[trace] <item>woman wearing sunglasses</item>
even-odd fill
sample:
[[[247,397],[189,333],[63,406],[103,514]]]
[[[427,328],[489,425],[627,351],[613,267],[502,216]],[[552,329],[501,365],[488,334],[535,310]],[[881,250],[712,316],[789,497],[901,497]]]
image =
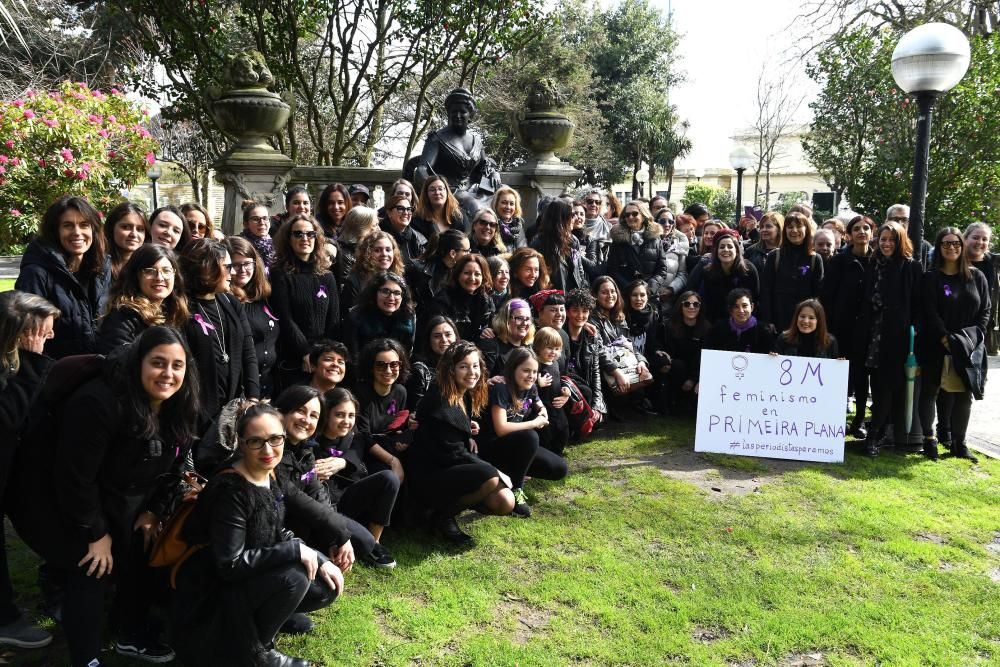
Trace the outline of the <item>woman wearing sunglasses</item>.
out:
[[[411,226],[415,208],[415,195],[406,194],[402,192],[398,192],[390,197],[385,207],[385,216],[380,225],[381,229],[391,235],[400,249],[400,255],[405,266],[411,265],[414,260],[420,258],[424,253],[427,243],[427,238]]]
[[[496,214],[490,209],[484,208],[477,212],[473,218],[471,229],[468,235],[471,252],[487,258],[502,254],[508,251],[507,247],[504,243],[499,232],[499,225]]]
[[[704,341],[711,327],[705,315],[701,298],[698,293],[690,290],[682,293],[675,301],[671,317],[665,321],[652,341],[649,356],[659,388],[658,406],[663,414],[670,414],[680,410],[688,411],[696,407],[700,369],[701,353]]]
[[[410,418],[410,413],[407,409],[407,392],[405,386],[409,373],[408,355],[398,342],[390,338],[380,338],[367,344],[361,354],[359,365],[357,432],[368,441],[368,451],[363,460],[371,471],[391,470],[401,482],[404,478],[403,465],[409,445],[412,441],[411,429],[416,427],[416,422]]]
[[[279,371],[283,386],[299,381],[312,371],[309,355],[313,343],[323,339],[340,339],[340,315],[339,290],[333,273],[323,230],[318,222],[310,216],[297,215],[291,218],[282,225],[275,238],[276,260],[271,276],[272,288],[271,302],[281,323],[281,356]]]
[[[358,303],[350,309],[344,329],[346,342],[353,357],[356,357],[366,342],[379,338],[391,338],[398,342],[407,353],[412,350],[415,338],[416,318],[411,294],[405,280],[397,273],[382,271],[373,276],[365,285],[358,299]]]

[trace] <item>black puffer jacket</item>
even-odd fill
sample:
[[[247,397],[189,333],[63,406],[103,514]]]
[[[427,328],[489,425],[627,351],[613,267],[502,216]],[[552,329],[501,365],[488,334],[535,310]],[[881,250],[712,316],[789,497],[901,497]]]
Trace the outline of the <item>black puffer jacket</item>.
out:
[[[15,284],[15,289],[43,296],[60,310],[60,316],[54,322],[54,338],[45,343],[45,354],[55,359],[71,355],[93,353],[96,349],[99,316],[104,312],[111,280],[111,267],[110,258],[106,257],[100,274],[84,276],[70,272],[60,251],[36,239],[30,243],[21,261],[20,272]]]
[[[669,287],[666,251],[662,245],[663,227],[657,223],[651,221],[641,232],[641,244],[636,244],[633,239],[633,232],[626,226],[620,223],[611,230],[612,244],[606,261],[606,273],[612,277],[622,290],[635,279],[642,278],[650,284],[650,294],[658,294],[661,288]]]
[[[111,311],[101,322],[97,340],[96,353],[107,355],[118,348],[132,343],[144,331],[149,327],[136,310],[127,306],[119,306]]]
[[[459,287],[451,286],[440,292],[426,310],[426,321],[436,315],[445,315],[451,318],[457,325],[461,340],[476,341],[484,329],[489,326],[495,311],[492,299],[483,292],[475,294],[470,294]],[[421,334],[420,339],[425,339]]]

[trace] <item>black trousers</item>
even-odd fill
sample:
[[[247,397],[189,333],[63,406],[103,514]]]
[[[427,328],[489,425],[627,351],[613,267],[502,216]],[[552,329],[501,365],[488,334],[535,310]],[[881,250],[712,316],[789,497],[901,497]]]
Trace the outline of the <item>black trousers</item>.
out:
[[[497,438],[488,443],[479,445],[479,456],[506,473],[510,477],[514,488],[522,488],[526,474],[542,479],[555,480],[564,478],[569,470],[564,458],[551,451],[540,447],[538,433],[533,429],[512,432],[505,436]]]
[[[14,603],[14,591],[10,576],[6,551],[5,532],[2,525],[0,525],[0,625],[6,625],[20,618],[20,611]],[[4,513],[4,498],[6,490],[6,485],[10,469],[13,463],[14,449],[6,443],[0,443],[0,521],[3,521]]]
[[[307,578],[304,566],[299,561],[268,569],[246,581],[243,585],[247,601],[252,610],[260,642],[266,647],[271,645],[278,631],[294,612],[306,613],[326,607],[336,599],[336,591],[329,588],[318,578],[311,582]]]
[[[392,513],[400,488],[399,478],[388,469],[373,473],[350,485],[344,492],[337,504],[337,508],[342,514],[363,524],[377,524],[385,526],[389,525]]]
[[[924,365],[921,372],[921,391],[919,405],[919,413],[922,430],[925,438],[934,436],[935,407],[938,408],[937,420],[942,428],[951,431],[952,443],[965,443],[969,422],[971,417],[972,395],[970,391],[956,392],[940,392],[940,386],[944,360],[940,363],[932,363]]]
[[[867,368],[864,358],[854,359],[849,360],[848,395],[855,395],[856,409],[856,413],[855,420],[859,422],[863,421],[865,416],[869,394],[869,379],[872,369]]]

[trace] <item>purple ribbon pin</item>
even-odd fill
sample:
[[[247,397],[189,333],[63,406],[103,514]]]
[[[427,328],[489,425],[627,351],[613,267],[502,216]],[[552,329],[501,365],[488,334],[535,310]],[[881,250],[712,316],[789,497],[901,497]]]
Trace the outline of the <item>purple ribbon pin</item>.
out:
[[[951,286],[946,284],[943,288],[945,296],[950,298],[953,294],[951,287]]]
[[[387,415],[396,415],[398,411],[396,400],[393,398],[387,408]]]
[[[326,288],[326,287],[321,285],[317,293],[316,294],[316,298],[328,298],[328,294]]]
[[[809,272],[809,267],[810,266],[806,265],[805,266],[801,266],[799,267],[800,273],[803,277],[804,276]]]
[[[209,335],[209,332],[215,330],[214,326],[211,322],[204,319],[201,314],[194,314],[193,318],[201,327],[204,335]]]
[[[331,447],[327,449],[327,450],[332,457],[337,458],[342,457],[343,453],[343,452],[335,448]]]
[[[272,320],[277,321],[278,319],[269,308],[269,305],[265,305],[263,308],[263,312]]]
[[[314,468],[308,472],[301,475],[300,480],[304,483],[310,483],[316,479],[316,472]]]

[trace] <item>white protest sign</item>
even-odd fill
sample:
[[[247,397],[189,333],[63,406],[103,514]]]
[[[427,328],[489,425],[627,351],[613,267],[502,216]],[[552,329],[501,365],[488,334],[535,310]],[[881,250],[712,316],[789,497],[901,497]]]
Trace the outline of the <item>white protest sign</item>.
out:
[[[848,361],[707,350],[703,350],[701,361],[695,451],[821,462],[842,462],[844,457],[845,417],[848,377]]]

